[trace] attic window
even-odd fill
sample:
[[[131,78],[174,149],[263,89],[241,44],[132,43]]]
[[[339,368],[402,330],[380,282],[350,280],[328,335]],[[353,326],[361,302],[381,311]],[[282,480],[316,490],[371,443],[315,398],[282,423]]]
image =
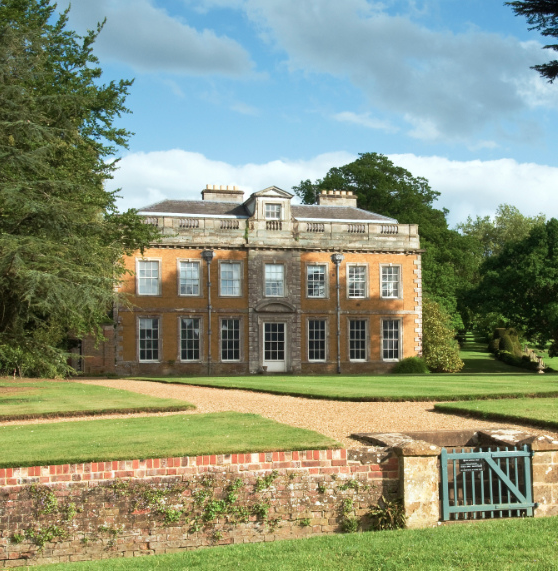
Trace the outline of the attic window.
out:
[[[265,206],[265,218],[268,220],[281,220],[281,204],[274,204],[266,203]]]

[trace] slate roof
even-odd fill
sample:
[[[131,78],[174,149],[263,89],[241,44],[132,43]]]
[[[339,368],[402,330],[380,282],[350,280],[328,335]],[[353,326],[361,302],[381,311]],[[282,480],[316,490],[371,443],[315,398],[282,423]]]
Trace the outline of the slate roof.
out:
[[[169,200],[164,201],[148,206],[139,210],[140,214],[155,213],[221,216],[250,217],[243,204],[224,202],[198,201]],[[358,220],[376,222],[396,223],[395,219],[361,209],[346,206],[342,207],[310,205],[297,205],[293,204],[291,208],[294,219],[339,220]]]
[[[139,209],[139,213],[150,213],[154,212],[158,213],[179,214],[209,215],[238,216],[249,217],[248,213],[242,204],[227,202],[195,201],[173,200],[167,200]]]

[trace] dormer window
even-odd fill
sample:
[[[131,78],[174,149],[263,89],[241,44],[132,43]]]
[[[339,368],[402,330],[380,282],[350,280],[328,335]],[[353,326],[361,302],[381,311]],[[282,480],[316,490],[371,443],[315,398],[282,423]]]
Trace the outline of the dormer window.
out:
[[[266,220],[281,220],[281,205],[279,204],[265,203],[265,216]]]

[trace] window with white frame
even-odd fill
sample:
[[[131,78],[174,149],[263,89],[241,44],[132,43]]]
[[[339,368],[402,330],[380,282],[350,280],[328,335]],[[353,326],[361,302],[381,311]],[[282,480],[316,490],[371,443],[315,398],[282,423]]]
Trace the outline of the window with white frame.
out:
[[[400,357],[400,320],[383,319],[382,322],[382,360],[398,360]]]
[[[269,297],[284,297],[284,264],[265,264],[265,295]]]
[[[137,291],[138,295],[159,295],[160,291],[160,266],[158,260],[137,260]]]
[[[401,289],[400,286],[400,266],[381,266],[381,296],[384,298],[399,298]]]
[[[308,320],[308,361],[326,361],[326,320]]]
[[[201,356],[200,345],[200,318],[181,318],[180,340],[181,346],[181,361],[195,361],[200,360]]]
[[[307,298],[326,298],[326,279],[327,265],[312,265],[307,265]]]
[[[366,325],[366,320],[349,320],[349,357],[351,361],[365,361],[367,356],[366,345],[367,336]]]
[[[220,270],[220,296],[241,296],[241,262],[220,262],[219,268]]]
[[[159,361],[159,318],[139,318],[139,362],[155,362]]]
[[[240,361],[240,319],[221,319],[221,361]]]
[[[367,266],[361,265],[347,265],[348,279],[347,278],[348,295],[349,298],[366,298],[367,280]]]
[[[179,261],[179,291],[180,295],[189,296],[200,296],[200,262],[194,261]]]
[[[281,204],[265,203],[265,218],[268,220],[281,220]]]

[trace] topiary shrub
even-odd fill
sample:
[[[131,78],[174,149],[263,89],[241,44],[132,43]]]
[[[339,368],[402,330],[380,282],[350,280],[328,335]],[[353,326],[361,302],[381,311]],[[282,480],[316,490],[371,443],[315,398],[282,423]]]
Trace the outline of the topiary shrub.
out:
[[[463,368],[464,364],[459,355],[459,346],[457,342],[454,338],[455,333],[451,325],[449,316],[445,309],[435,302],[426,297],[423,297],[423,356],[428,367],[433,372],[458,372]]]
[[[430,372],[426,363],[424,359],[419,357],[407,357],[396,364],[393,368],[391,372],[395,374],[424,374]]]
[[[500,341],[499,350],[510,354],[514,354],[514,344],[511,337],[507,334],[505,333],[501,336]]]

